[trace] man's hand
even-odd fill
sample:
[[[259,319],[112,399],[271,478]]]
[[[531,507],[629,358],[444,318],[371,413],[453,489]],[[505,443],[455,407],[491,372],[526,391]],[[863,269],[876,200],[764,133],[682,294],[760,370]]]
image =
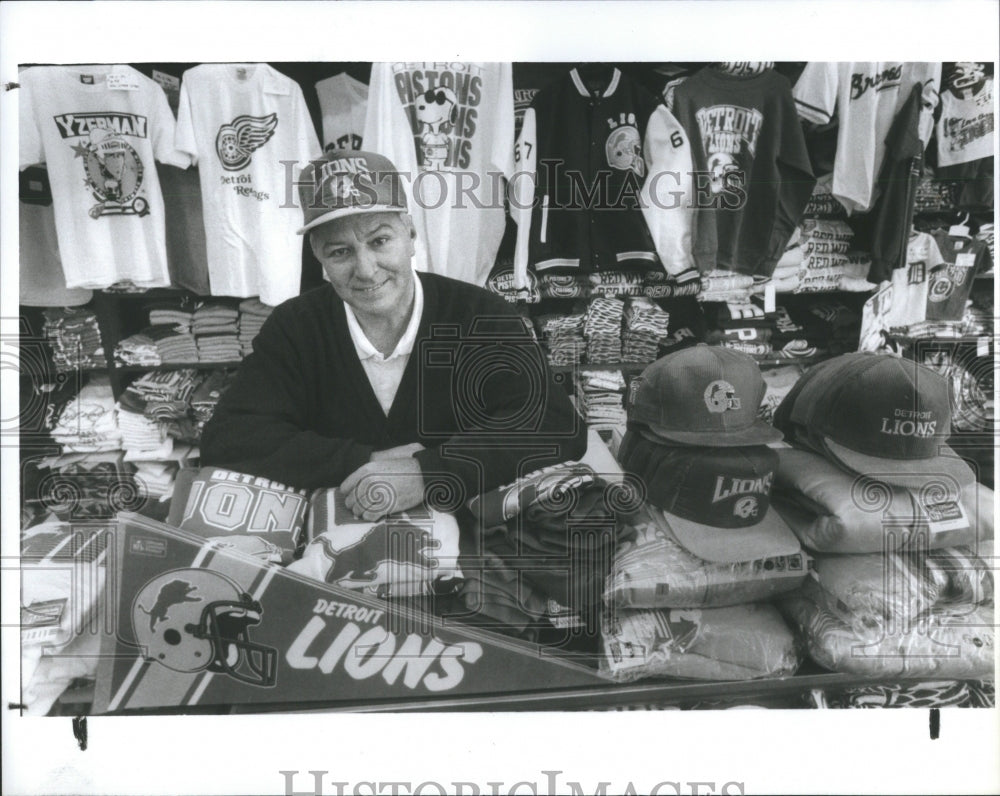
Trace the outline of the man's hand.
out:
[[[340,488],[345,497],[346,506],[356,517],[369,521],[375,521],[388,514],[406,510],[424,502],[424,478],[419,464],[412,455],[369,462],[359,468],[341,483]]]
[[[412,443],[395,447],[380,451],[374,451],[370,456],[370,462],[382,461],[390,459],[399,458],[411,457],[417,452],[425,449],[423,445],[419,443]]]

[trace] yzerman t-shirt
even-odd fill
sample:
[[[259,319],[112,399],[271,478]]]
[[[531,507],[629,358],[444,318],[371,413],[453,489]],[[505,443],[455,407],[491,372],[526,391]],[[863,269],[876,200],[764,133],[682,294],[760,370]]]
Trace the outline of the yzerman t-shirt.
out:
[[[212,295],[245,297],[258,296],[263,303],[274,306],[300,293],[302,237],[295,232],[304,223],[294,181],[305,164],[322,153],[300,88],[294,81],[265,64],[208,64],[195,67],[183,73],[177,127],[177,148],[193,156],[200,170],[209,277]]]
[[[365,149],[385,155],[409,178],[402,181],[417,234],[414,268],[484,286],[492,268],[505,230],[503,178],[509,178],[514,168],[514,104],[510,63],[450,62],[374,63],[371,74],[367,117],[363,139]]]
[[[21,168],[44,162],[48,166],[59,246],[66,288],[102,288],[126,279],[141,287],[167,286],[170,282],[166,254],[163,200],[154,160],[186,169],[190,159],[174,149],[175,122],[162,87],[129,66],[35,66],[20,73],[20,136],[19,159]]]

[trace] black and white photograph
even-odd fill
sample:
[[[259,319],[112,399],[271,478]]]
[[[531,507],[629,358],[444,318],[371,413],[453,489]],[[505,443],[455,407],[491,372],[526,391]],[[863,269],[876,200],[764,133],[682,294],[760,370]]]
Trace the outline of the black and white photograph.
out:
[[[997,338],[994,245],[1000,7],[994,2],[679,0],[660,2],[456,2],[33,2],[0,4],[0,130],[3,790],[13,794],[534,794],[1000,793],[994,555]]]

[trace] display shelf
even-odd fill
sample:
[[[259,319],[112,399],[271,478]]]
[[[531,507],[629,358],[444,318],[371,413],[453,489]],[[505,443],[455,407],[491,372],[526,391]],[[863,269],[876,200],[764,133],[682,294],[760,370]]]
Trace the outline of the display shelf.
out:
[[[578,371],[620,371],[626,373],[641,373],[650,363],[606,363],[598,364],[580,363],[576,365],[550,365],[550,370],[554,373],[570,373]],[[789,358],[772,357],[764,359],[755,359],[759,367],[765,368],[792,365],[798,365],[805,368],[829,358],[829,355],[817,355],[812,357]]]
[[[242,364],[242,360],[235,361],[209,362],[167,363],[156,365],[117,365],[116,370],[120,373],[126,374],[159,371],[172,371],[184,369],[211,370],[237,368]]]
[[[968,335],[960,337],[914,337],[906,335],[887,333],[886,337],[888,341],[900,344],[909,349],[920,348],[944,348],[956,346],[975,346],[979,356],[988,356],[996,350],[995,335]]]

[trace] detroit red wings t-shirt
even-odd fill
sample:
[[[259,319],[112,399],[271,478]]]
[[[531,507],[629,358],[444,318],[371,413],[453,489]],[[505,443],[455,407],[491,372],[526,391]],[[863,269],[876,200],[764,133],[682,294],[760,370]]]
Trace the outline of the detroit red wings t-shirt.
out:
[[[303,222],[293,181],[306,163],[322,152],[299,85],[266,64],[203,64],[186,71],[182,77],[177,126],[177,148],[191,155],[198,166],[201,181],[209,276],[212,295],[245,297],[258,296],[263,303],[274,306],[300,293],[302,236],[295,234]]]
[[[102,65],[98,66],[51,66],[26,68],[20,75],[19,158],[20,168],[46,162],[51,183],[58,241],[66,288],[103,288],[125,279],[145,288],[170,284],[166,253],[163,199],[154,160],[184,168],[191,164],[188,157],[174,149],[175,122],[162,87],[129,66]]]

